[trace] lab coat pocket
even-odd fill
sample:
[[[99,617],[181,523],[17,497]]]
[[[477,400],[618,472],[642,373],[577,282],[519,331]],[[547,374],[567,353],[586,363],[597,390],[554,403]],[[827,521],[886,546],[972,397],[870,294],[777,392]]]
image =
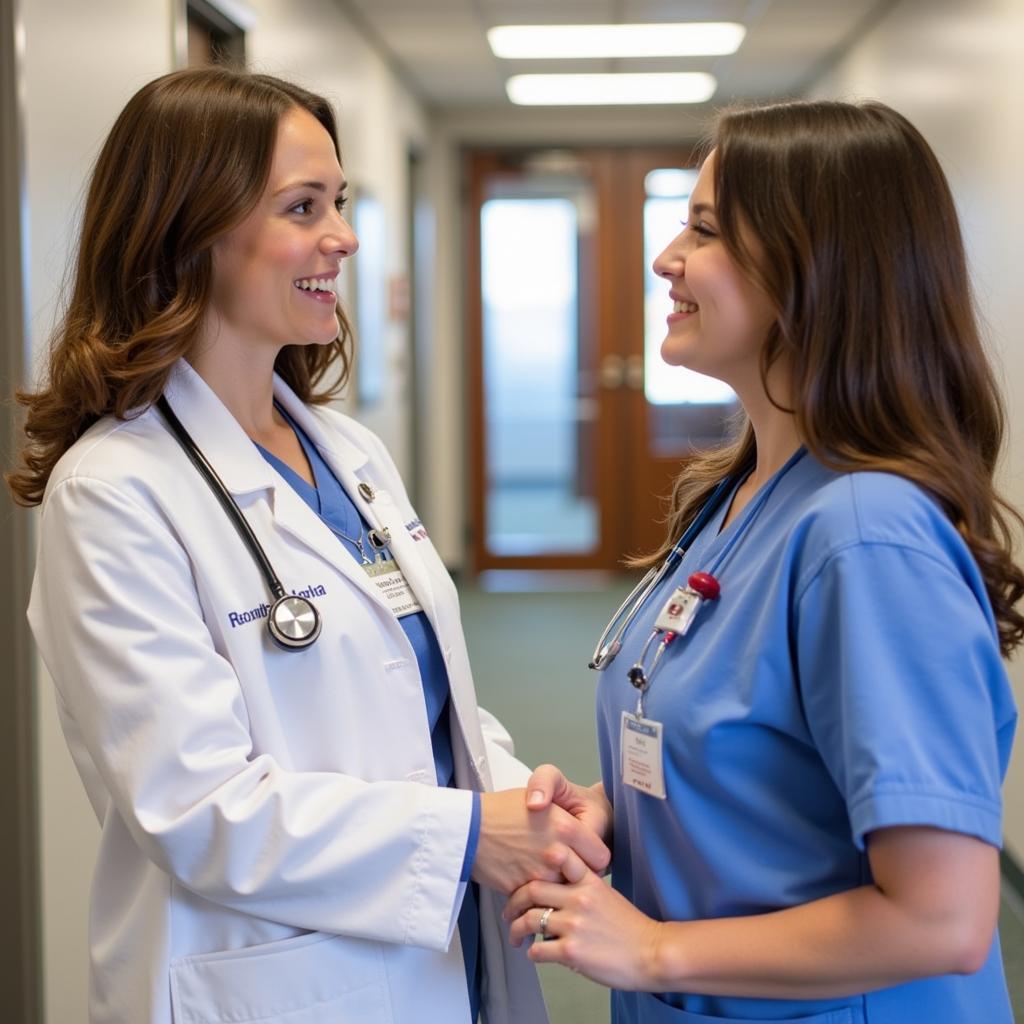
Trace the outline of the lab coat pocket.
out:
[[[864,1024],[864,1019],[859,1007],[844,1006],[821,1012],[812,1012],[806,1015],[789,1016],[782,1018],[772,1015],[768,1009],[763,1016],[703,1014],[675,1008],[652,994],[646,993],[640,995],[636,1008],[637,1018],[648,1024],[767,1024]]]
[[[375,942],[313,933],[241,949],[178,958],[171,963],[171,997],[174,1024],[238,1024],[260,1021],[264,1024],[342,1024],[353,1020],[365,1024],[390,1024],[392,1018],[381,949]]]

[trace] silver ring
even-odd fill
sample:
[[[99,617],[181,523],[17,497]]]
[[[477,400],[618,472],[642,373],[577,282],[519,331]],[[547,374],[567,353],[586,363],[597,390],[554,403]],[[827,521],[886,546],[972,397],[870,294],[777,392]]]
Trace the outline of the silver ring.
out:
[[[542,912],[539,922],[539,933],[542,939],[546,940],[549,938],[547,931],[548,919],[555,909],[552,907],[547,907]]]

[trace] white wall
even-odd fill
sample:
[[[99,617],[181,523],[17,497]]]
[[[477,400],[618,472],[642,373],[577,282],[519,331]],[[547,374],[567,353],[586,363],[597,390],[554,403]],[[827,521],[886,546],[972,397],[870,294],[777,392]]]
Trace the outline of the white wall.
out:
[[[90,165],[117,112],[141,84],[173,68],[173,0],[33,0],[24,4],[26,42],[26,158],[28,182],[29,284],[33,348],[38,360],[52,323],[75,234],[78,212]],[[345,168],[355,185],[372,190],[385,209],[387,230],[386,274],[407,273],[407,151],[425,132],[422,114],[383,61],[359,35],[332,0],[256,0],[248,5],[256,18],[248,34],[248,54],[260,70],[283,75],[328,95],[339,110]],[[58,728],[51,683],[40,665],[37,672],[40,818],[42,856],[44,993],[47,1024],[69,1024],[86,1020],[87,976],[87,899],[99,833]],[[404,473],[410,461],[408,405],[407,324],[391,323],[386,332],[386,387],[379,406],[358,410],[359,417],[385,438]]]
[[[1020,183],[1024,155],[1024,6],[1017,0],[903,0],[863,38],[815,90],[816,97],[880,98],[909,117],[935,148],[951,180],[963,222],[979,306],[987,323],[990,348],[1001,370],[1009,414],[1010,440],[1000,477],[1007,498],[1024,511],[1024,348],[1021,344],[1021,325],[1024,321],[1024,290],[1020,281],[1021,241],[1024,236],[1024,199]],[[1005,791],[1007,844],[1020,862],[1024,862],[1024,736],[1019,736]],[[1019,657],[1010,666],[1019,705],[1024,705],[1024,658]]]

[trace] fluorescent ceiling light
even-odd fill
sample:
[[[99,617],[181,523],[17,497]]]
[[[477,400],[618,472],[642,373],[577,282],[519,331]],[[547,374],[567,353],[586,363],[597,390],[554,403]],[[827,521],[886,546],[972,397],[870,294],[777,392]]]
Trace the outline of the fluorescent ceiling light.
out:
[[[746,29],[738,23],[707,22],[703,23],[539,25],[515,25],[494,27],[486,33],[493,53],[500,58],[523,59],[564,58],[610,58],[715,55],[734,53],[744,38]]]
[[[507,95],[513,103],[523,105],[574,105],[669,104],[699,103],[710,100],[717,86],[716,78],[706,73],[613,73],[609,74],[533,74],[511,76],[506,83]]]

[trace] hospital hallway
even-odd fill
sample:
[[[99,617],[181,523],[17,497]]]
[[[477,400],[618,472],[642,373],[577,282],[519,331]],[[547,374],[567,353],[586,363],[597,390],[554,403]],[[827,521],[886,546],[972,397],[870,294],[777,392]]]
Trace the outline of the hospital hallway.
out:
[[[628,592],[629,583],[598,576],[588,582],[587,576],[524,576],[520,578],[538,586],[538,590],[488,590],[461,584],[460,599],[479,701],[502,721],[515,739],[517,756],[530,765],[551,761],[559,764],[574,781],[591,782],[598,777],[594,717],[595,674],[585,667],[598,635],[609,615]],[[606,1024],[609,1018],[606,990],[560,967],[546,966],[540,970],[552,1024]],[[1021,892],[1004,879],[1000,921],[1000,933],[1006,974],[1016,1019],[1024,1022],[1024,901]],[[518,586],[516,573],[496,578],[504,589]]]
[[[460,666],[446,675],[450,694],[468,684],[446,570],[456,579],[479,703],[507,726],[524,763],[554,762],[581,783],[598,778],[594,701],[598,674],[586,668],[599,633],[632,584],[621,559],[660,544],[671,486],[687,459],[732,437],[741,402],[725,381],[662,359],[667,319],[681,326],[704,301],[653,268],[690,220],[690,199],[717,115],[731,106],[877,101],[910,120],[938,159],[953,195],[969,268],[921,308],[976,308],[1006,414],[995,485],[1011,506],[1024,511],[1024,295],[1019,272],[1024,224],[1024,0],[191,0],[0,0],[0,447],[9,473],[25,443],[23,408],[11,395],[43,386],[48,349],[73,293],[75,260],[102,232],[81,232],[92,170],[119,115],[146,84],[189,68],[236,67],[281,79],[326,99],[336,121],[342,190],[318,172],[293,178],[317,194],[286,209],[295,232],[310,210],[342,215],[353,236],[295,255],[256,262],[283,287],[250,290],[239,304],[255,334],[292,306],[327,314],[333,287],[354,338],[346,382],[330,406],[379,439],[394,485],[367,470],[359,482],[403,509],[393,532],[436,578],[446,614],[432,624]],[[90,895],[111,854],[85,786],[110,789],[100,770],[110,734],[97,729],[94,752],[78,747],[68,693],[123,686],[122,674],[75,657],[67,689],[25,620],[36,562],[54,564],[52,600],[36,602],[56,644],[68,643],[84,620],[60,610],[58,600],[82,600],[96,560],[58,556],[37,509],[24,510],[0,487],[0,811],[7,841],[1,844],[0,1024],[84,1024],[90,1013],[90,942],[107,948]],[[390,781],[430,775],[426,753],[361,726],[367,678],[396,679],[393,651],[365,671],[351,658],[372,650],[337,600],[371,615],[373,594],[328,545],[278,537],[268,518],[288,480],[274,480],[266,510],[252,491],[243,502],[287,592],[316,594],[324,636],[314,656],[279,652],[269,634],[251,647],[288,685],[257,706],[250,672],[234,669],[249,760],[270,757],[288,773]],[[258,633],[267,596],[244,544],[186,488],[203,484],[182,460],[185,485],[167,485],[169,517],[226,534],[192,551],[177,528],[158,533],[189,565],[208,658]],[[997,773],[990,771],[989,845],[1004,839],[1001,947],[1016,1018],[1024,1023],[1024,722],[997,795]],[[96,530],[120,576],[92,622],[114,660],[180,637],[162,600],[138,646],[109,629],[132,623],[152,563],[127,547],[134,512],[122,512],[115,528]],[[198,930],[213,957],[257,947],[278,925],[432,948],[427,940],[345,918],[352,904],[340,896],[310,917],[270,914],[250,932]],[[608,991],[561,967],[540,968],[552,1024],[609,1024]],[[791,848],[818,761],[802,760],[775,790],[800,802],[788,828],[768,798],[756,795],[737,820],[760,814]],[[852,242],[885,203],[909,195],[912,182],[888,177],[857,191],[838,263],[858,268]],[[868,712],[905,730],[891,748],[903,755],[906,735],[931,739],[933,691],[904,715],[891,714],[873,667]],[[926,618],[915,653],[960,636],[915,574],[902,608]],[[351,740],[309,698],[307,667],[349,633],[359,636],[323,686]],[[314,758],[307,728],[280,754],[278,709],[292,706],[327,737]],[[746,889],[772,861],[768,843],[741,843],[759,858],[723,857]],[[992,682],[1024,709],[1024,644]],[[178,706],[175,653],[139,678]],[[733,276],[732,260],[690,278],[714,300]],[[904,248],[877,244],[877,252],[918,269],[927,231]],[[212,830],[186,846],[189,863],[220,864]],[[421,709],[415,700],[375,717],[396,735]],[[141,836],[124,848],[181,882]],[[982,422],[976,387],[948,423]],[[120,331],[96,332],[97,352],[124,352]],[[690,240],[707,246],[710,236],[696,199]],[[142,271],[115,289],[125,301],[153,277]],[[278,1023],[277,1016],[229,1012],[208,1019]],[[139,477],[173,470],[146,450]],[[201,152],[219,155],[226,132],[204,133]],[[868,290],[830,287],[838,310]],[[358,758],[373,747],[389,763],[368,773]],[[133,206],[124,231],[153,242]],[[60,415],[81,405],[89,390],[70,388]],[[416,773],[390,765],[390,754],[417,756]],[[944,717],[968,733],[974,719],[954,709]],[[745,787],[727,782],[711,815]],[[752,764],[747,738],[729,766]],[[225,204],[182,202],[183,215]],[[751,615],[731,619],[749,640]],[[137,742],[130,751],[147,757],[160,747]],[[80,719],[111,712],[100,699]],[[123,896],[130,876],[108,873]],[[675,700],[681,718],[700,700]],[[113,801],[98,816],[131,813]],[[770,876],[768,901],[787,888]],[[814,847],[813,871],[831,877]],[[250,289],[248,273],[223,279]],[[343,858],[349,833],[330,846]],[[884,647],[849,645],[875,656]]]

